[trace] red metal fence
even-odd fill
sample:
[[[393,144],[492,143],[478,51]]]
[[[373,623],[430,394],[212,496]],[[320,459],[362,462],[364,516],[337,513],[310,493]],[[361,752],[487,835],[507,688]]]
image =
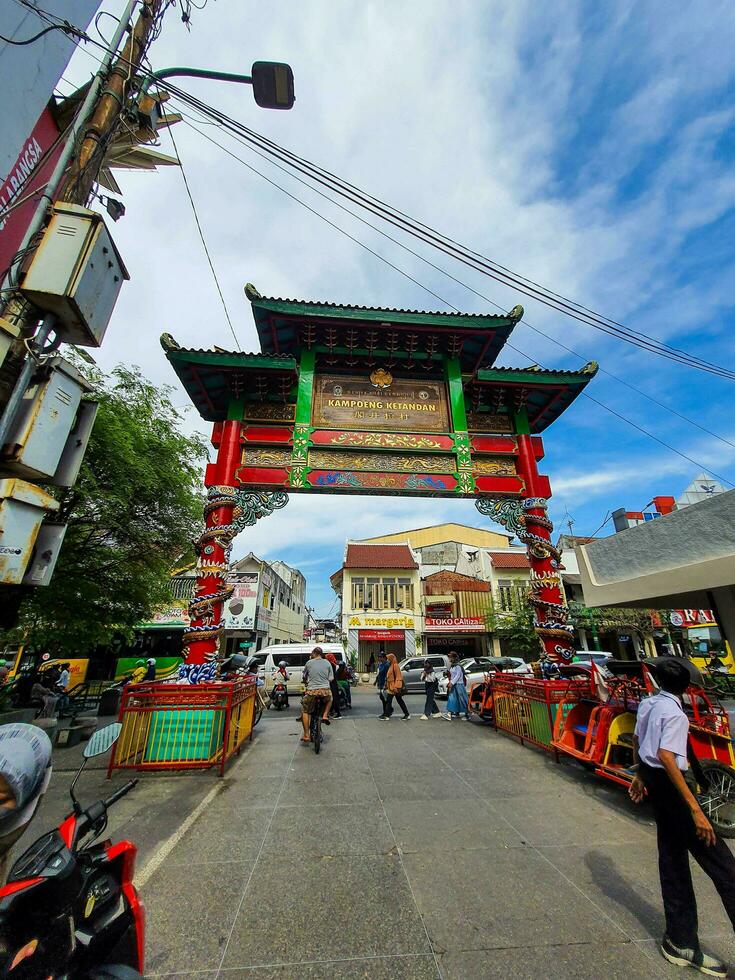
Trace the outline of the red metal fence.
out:
[[[219,774],[223,775],[226,762],[240,749],[243,742],[252,735],[256,690],[254,681],[250,679],[195,685],[184,685],[154,682],[128,686],[124,689],[119,718],[123,727],[110,759],[108,778],[114,769],[152,770],[219,767]]]
[[[565,713],[585,694],[590,694],[590,683],[588,679],[546,680],[497,672],[492,675],[490,682],[493,696],[493,713],[494,727],[518,737],[522,743],[527,742],[552,753],[558,758],[558,754],[552,744],[555,720],[560,711]]]

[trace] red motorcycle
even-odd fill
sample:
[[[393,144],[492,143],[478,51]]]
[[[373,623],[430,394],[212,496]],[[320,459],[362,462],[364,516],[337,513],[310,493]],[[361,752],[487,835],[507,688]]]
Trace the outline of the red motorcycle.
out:
[[[107,827],[107,810],[135,787],[137,780],[131,780],[105,800],[101,800],[83,809],[74,795],[75,786],[89,758],[106,753],[118,738],[122,726],[117,723],[95,732],[84,749],[85,758],[70,787],[73,811],[58,828],[37,839],[14,864],[6,885],[0,889],[0,975],[20,980],[74,980],[78,978],[135,977],[142,975],[144,964],[144,912],[132,880],[137,849],[130,841],[98,840]]]

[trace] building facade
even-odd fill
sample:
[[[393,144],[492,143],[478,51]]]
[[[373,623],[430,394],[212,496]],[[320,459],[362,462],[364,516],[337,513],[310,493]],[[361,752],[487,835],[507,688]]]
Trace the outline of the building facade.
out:
[[[267,562],[251,553],[231,565],[227,581],[233,590],[224,607],[224,630],[220,645],[221,654],[228,655],[237,652],[255,652],[269,645],[303,641],[308,614],[306,604],[306,580],[301,572],[281,561]],[[141,655],[159,657],[182,657],[184,631],[189,624],[188,602],[195,595],[196,571],[194,564],[173,572],[170,583],[171,601],[155,611],[151,620],[138,625],[136,648]]]
[[[454,523],[403,531],[347,543],[344,566],[331,577],[332,584],[342,600],[343,630],[360,669],[368,669],[380,650],[402,657],[455,650],[463,657],[510,654],[507,643],[489,629],[488,622],[491,611],[510,614],[519,591],[525,594],[530,582],[530,566],[523,546],[512,546],[510,535]],[[402,561],[400,577],[393,566],[377,568],[376,563]]]
[[[348,656],[356,662],[359,671],[371,670],[379,652],[394,653],[399,659],[416,654],[416,635],[420,626],[421,583],[417,557],[407,543],[373,544],[347,541],[343,567],[331,577],[333,587],[341,597],[342,611],[342,630],[346,638]]]

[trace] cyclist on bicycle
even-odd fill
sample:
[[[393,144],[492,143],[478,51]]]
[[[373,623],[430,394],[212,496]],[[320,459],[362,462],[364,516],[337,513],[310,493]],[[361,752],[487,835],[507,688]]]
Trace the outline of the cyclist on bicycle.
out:
[[[302,682],[305,688],[305,692],[302,699],[302,717],[303,735],[300,742],[310,743],[310,717],[320,698],[322,702],[322,720],[324,724],[329,725],[329,712],[332,700],[330,684],[334,677],[333,665],[324,659],[322,648],[317,646],[312,651],[310,660],[303,669]]]

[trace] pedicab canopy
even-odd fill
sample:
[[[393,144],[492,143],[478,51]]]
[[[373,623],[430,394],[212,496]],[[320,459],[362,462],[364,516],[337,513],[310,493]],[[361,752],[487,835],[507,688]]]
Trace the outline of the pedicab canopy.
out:
[[[496,367],[496,361],[524,310],[519,305],[506,315],[437,313],[265,298],[250,284],[245,291],[251,304],[261,350],[253,353],[181,348],[168,333],[160,338],[167,357],[202,418],[215,423],[213,443],[227,420],[241,422],[239,455],[233,481],[244,488],[437,496],[522,496],[524,483],[517,467],[517,434],[541,434],[575,399],[598,370],[594,361],[578,372],[543,370],[535,365],[523,369]],[[535,459],[544,457],[541,438],[531,439]],[[548,488],[543,482],[534,491],[544,497]]]

